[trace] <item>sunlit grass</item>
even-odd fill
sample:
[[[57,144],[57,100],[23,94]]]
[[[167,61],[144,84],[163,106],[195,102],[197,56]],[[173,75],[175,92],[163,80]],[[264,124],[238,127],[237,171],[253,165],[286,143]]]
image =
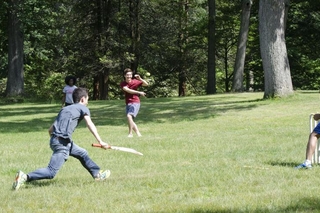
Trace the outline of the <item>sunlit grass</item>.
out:
[[[304,160],[306,143],[309,131],[308,115],[319,110],[320,100],[318,91],[297,92],[294,96],[284,100],[262,101],[263,93],[226,94],[206,96],[178,98],[143,99],[140,114],[136,120],[143,137],[127,138],[127,127],[125,118],[123,101],[95,101],[89,103],[93,119],[102,137],[111,144],[135,148],[144,154],[144,156],[94,148],[89,145],[95,140],[82,122],[74,134],[75,142],[88,150],[91,156],[102,168],[111,170],[111,178],[105,182],[94,182],[87,172],[76,159],[70,158],[53,180],[44,180],[31,183],[17,191],[12,191],[11,187],[16,171],[20,169],[27,172],[47,165],[51,152],[48,145],[49,141],[48,129],[61,106],[50,104],[45,105],[24,103],[12,105],[0,105],[0,146],[1,161],[0,173],[1,199],[0,212],[199,212],[317,212],[320,208],[318,192],[320,181],[318,177],[319,167],[306,171],[297,171],[292,168]]]

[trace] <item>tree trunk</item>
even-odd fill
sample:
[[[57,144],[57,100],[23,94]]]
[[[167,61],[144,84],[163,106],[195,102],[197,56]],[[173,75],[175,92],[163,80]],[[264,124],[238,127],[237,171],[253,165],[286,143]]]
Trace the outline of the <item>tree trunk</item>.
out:
[[[250,14],[252,2],[251,0],[242,0],[242,5],[241,22],[239,35],[238,40],[238,44],[236,58],[235,62],[233,79],[232,90],[234,92],[243,92],[244,88],[243,83],[244,67],[246,52],[246,45],[248,37],[249,27],[250,18]]]
[[[131,63],[131,68],[133,71],[137,71],[139,61],[140,57],[140,22],[139,18],[140,8],[140,0],[130,0],[129,5],[130,17],[131,37],[131,51],[134,55],[134,59]]]
[[[8,72],[6,92],[6,96],[16,96],[24,94],[24,81],[23,58],[23,33],[21,30],[21,25],[20,21],[18,17],[19,11],[19,5],[21,4],[20,0],[9,0],[8,3],[9,4],[8,11],[8,33],[9,31],[8,40]]]
[[[99,81],[99,76],[97,75],[95,75],[93,79],[93,100],[98,100],[100,96]]]
[[[207,69],[208,67],[207,74],[207,84],[206,93],[209,94],[215,94],[216,92],[216,79],[215,60],[215,11],[215,0],[208,0],[209,14],[208,33],[208,54]]]
[[[183,67],[182,67],[179,74],[179,97],[187,95],[186,94],[186,72]]]
[[[110,24],[110,19],[109,15],[111,10],[112,5],[111,4],[111,0],[97,0],[96,3],[96,14],[97,12],[96,28],[97,32],[96,33],[96,42],[99,50],[106,53],[109,47],[105,44],[108,39],[109,35],[108,36],[108,31]],[[108,99],[108,86],[109,72],[109,68],[105,67],[104,67],[96,73],[94,77],[93,88],[93,99],[96,100],[104,100]]]
[[[188,24],[189,0],[180,0],[181,10],[180,16],[179,19],[179,26],[180,30],[179,39],[178,47],[179,45],[180,62],[178,68],[179,66],[179,87],[178,92],[179,96],[184,96],[186,95],[187,85],[186,80],[187,82],[187,77],[188,69],[186,63],[186,59],[187,51],[186,47],[188,42],[188,33],[187,28]]]
[[[229,92],[229,83],[230,79],[228,75],[228,69],[229,71],[228,64],[228,50],[227,46],[224,46],[224,54],[223,61],[224,65],[225,79],[224,84],[225,82],[225,92]]]
[[[108,90],[109,82],[108,84],[109,76],[109,70],[108,68],[104,68],[104,71],[97,74],[93,79],[93,100],[107,100],[108,98]]]
[[[109,75],[109,70],[108,68],[104,68],[104,70],[101,74],[100,72],[99,83],[99,92],[100,90],[99,100],[107,100],[108,98],[108,87],[109,83],[108,85]]]
[[[264,98],[283,97],[293,94],[293,89],[290,71],[289,61],[288,61],[286,45],[284,36],[285,34],[285,0],[260,0],[259,7],[259,25],[260,47],[261,54],[264,72],[265,83],[264,94]]]

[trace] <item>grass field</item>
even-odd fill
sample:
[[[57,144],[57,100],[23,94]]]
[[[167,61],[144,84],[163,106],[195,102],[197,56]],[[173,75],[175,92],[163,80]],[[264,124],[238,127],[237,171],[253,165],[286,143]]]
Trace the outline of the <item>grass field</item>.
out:
[[[91,156],[102,168],[111,170],[111,176],[106,182],[94,182],[91,177],[76,159],[70,158],[54,179],[31,182],[17,191],[10,190],[17,170],[28,172],[46,166],[51,155],[47,130],[60,108],[60,104],[21,103],[12,105],[0,105],[0,176],[0,212],[69,212],[102,212],[121,213],[132,212],[183,213],[272,212],[320,212],[320,198],[319,194],[320,178],[320,167],[316,166],[311,170],[298,170],[292,169],[304,160],[309,128],[308,118],[310,113],[320,111],[320,98],[319,91],[299,91],[292,97],[281,100],[262,100],[263,93],[222,94],[209,96],[149,99],[143,98],[140,113],[136,121],[143,137],[127,138],[127,129],[124,111],[124,101],[89,101],[89,107],[100,134],[107,142],[115,145],[135,148],[145,155],[141,156],[121,152],[92,148],[91,143],[96,141],[82,122],[74,134],[74,142],[87,149]]]

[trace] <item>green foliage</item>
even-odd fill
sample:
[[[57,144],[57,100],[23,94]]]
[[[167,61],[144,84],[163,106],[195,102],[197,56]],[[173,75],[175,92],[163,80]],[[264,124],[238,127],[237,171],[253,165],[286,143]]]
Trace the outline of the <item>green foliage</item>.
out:
[[[6,88],[7,80],[6,78],[1,78],[0,81],[0,96],[4,96]]]
[[[21,7],[20,17],[23,23],[24,41],[25,88],[29,97],[50,99],[60,98],[56,90],[64,85],[57,86],[54,81],[44,82],[54,76],[61,77],[71,74],[79,77],[79,85],[87,87],[92,91],[98,77],[102,78],[103,74],[108,75],[107,86],[109,99],[118,99],[123,97],[119,87],[119,82],[123,79],[122,72],[124,68],[131,67],[132,63],[138,58],[138,69],[151,74],[151,86],[144,89],[152,97],[169,97],[178,95],[179,74],[183,69],[186,74],[187,95],[200,95],[205,93],[207,79],[207,40],[208,6],[206,0],[190,0],[184,12],[182,5],[185,1],[164,0],[140,1],[139,18],[140,39],[138,43],[140,55],[133,55],[130,22],[130,0],[121,1],[115,0],[103,1],[106,5],[100,4],[105,7],[99,9],[98,2],[60,0],[56,1],[25,0]],[[290,6],[287,23],[286,40],[293,84],[295,89],[318,89],[320,86],[318,74],[319,60],[319,46],[318,37],[320,28],[319,1],[298,0],[300,1],[290,1]],[[240,25],[240,1],[220,1],[216,2],[216,55],[217,93],[230,91],[237,43],[237,38]],[[252,88],[256,91],[262,91],[264,82],[259,43],[258,26],[258,0],[254,0],[251,11],[251,16],[245,68],[245,84],[247,89]],[[0,79],[7,77],[7,54],[8,50],[6,0],[0,3]],[[45,91],[52,91],[51,96],[44,96],[40,88],[45,85]],[[253,85],[249,84],[249,72],[254,75]],[[4,90],[3,86],[0,91]]]
[[[50,101],[58,100],[58,99],[62,97],[62,90],[65,84],[64,82],[65,76],[59,73],[52,73],[49,77],[44,80],[44,84],[42,88],[41,89],[41,94],[40,92],[39,96],[45,98]],[[62,84],[62,88],[61,86]]]
[[[258,11],[259,9],[259,2],[258,0],[254,0],[251,9],[250,23],[249,27],[249,32],[247,44],[247,51],[245,65],[245,79],[246,81],[245,84],[247,92],[250,88],[256,91],[263,91],[264,89],[264,74],[262,65],[262,61],[260,53],[259,29]],[[249,80],[250,76],[250,71],[252,74],[254,79],[253,84],[250,84]]]
[[[8,56],[8,35],[8,26],[7,7],[7,3],[6,1],[2,1],[0,4],[0,79],[5,77],[7,76]],[[1,87],[0,92],[2,92],[2,88]]]
[[[288,17],[287,31],[286,33],[289,59],[291,68],[293,84],[296,89],[319,89],[320,87],[319,69],[320,65],[319,57],[320,51],[319,53],[320,46],[318,36],[320,32],[320,24],[319,26],[320,15],[319,11],[320,7],[318,1],[299,1],[291,3],[290,11]]]
[[[27,74],[28,78],[25,79],[25,81],[28,86],[26,90],[26,97],[28,97],[37,100],[35,99],[45,100],[51,103],[51,102],[62,99],[62,90],[65,85],[64,78],[65,80],[65,76],[64,74],[52,72],[49,76],[45,75],[39,76],[38,75],[36,79],[30,79],[31,75]]]

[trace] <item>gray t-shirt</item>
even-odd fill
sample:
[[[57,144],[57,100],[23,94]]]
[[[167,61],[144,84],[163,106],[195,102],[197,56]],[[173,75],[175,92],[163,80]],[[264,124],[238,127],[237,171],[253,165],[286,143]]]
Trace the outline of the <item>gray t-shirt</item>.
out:
[[[82,104],[76,103],[77,104],[70,105],[62,108],[53,124],[54,129],[53,130],[53,134],[58,137],[63,137],[63,138],[72,140],[72,134],[79,123],[84,117],[86,115],[90,116],[90,112],[88,108]]]

